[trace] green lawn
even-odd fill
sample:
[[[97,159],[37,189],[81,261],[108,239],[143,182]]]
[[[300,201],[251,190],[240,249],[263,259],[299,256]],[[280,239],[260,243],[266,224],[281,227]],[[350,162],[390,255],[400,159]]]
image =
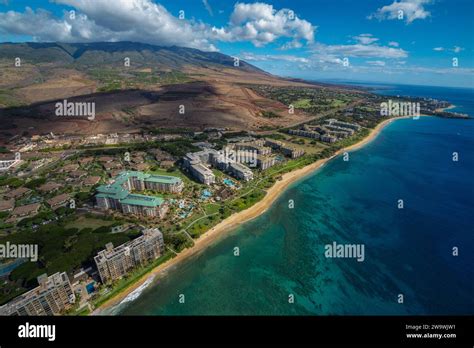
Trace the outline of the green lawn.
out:
[[[307,98],[301,98],[294,102],[293,105],[296,108],[309,108],[312,106],[311,101],[311,99]]]
[[[206,214],[213,214],[219,211],[220,205],[215,203],[210,203],[204,206],[204,211],[205,209]]]
[[[110,221],[98,219],[90,218],[82,216],[77,219],[66,224],[65,227],[67,229],[72,228],[76,228],[80,230],[86,228],[96,229],[100,227],[113,225],[114,221]]]

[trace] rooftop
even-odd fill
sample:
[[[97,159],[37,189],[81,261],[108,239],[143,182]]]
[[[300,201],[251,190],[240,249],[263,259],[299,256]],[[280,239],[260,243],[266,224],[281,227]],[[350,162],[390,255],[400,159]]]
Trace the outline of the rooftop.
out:
[[[157,196],[150,196],[130,193],[125,184],[130,178],[134,178],[143,181],[173,184],[181,183],[181,179],[177,177],[160,175],[149,174],[137,171],[124,171],[117,176],[112,184],[99,186],[97,189],[98,194],[95,196],[98,198],[110,198],[118,200],[122,204],[136,205],[154,207],[159,206],[164,203],[164,199]]]
[[[164,199],[160,197],[156,196],[149,196],[138,194],[129,194],[125,199],[121,199],[120,202],[121,204],[136,205],[152,207],[160,206],[164,201]]]

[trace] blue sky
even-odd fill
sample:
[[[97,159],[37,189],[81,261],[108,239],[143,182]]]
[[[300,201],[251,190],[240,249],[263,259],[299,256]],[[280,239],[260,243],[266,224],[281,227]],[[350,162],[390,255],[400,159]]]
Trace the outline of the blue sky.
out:
[[[107,41],[138,41],[160,45],[176,45],[217,51],[238,57],[275,74],[316,80],[335,79],[429,85],[474,87],[474,22],[472,18],[474,11],[474,0],[281,0],[256,2],[246,1],[235,2],[226,0],[40,0],[0,0],[0,41],[51,41],[74,42]]]

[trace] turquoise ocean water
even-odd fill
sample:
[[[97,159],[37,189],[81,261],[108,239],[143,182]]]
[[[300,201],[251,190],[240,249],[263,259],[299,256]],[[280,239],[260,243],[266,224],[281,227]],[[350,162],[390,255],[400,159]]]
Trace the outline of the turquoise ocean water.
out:
[[[417,120],[407,119],[391,122],[370,145],[351,153],[348,163],[338,156],[318,171],[292,185],[266,213],[228,233],[212,246],[181,264],[143,291],[138,298],[116,308],[116,313],[124,315],[305,315],[474,314],[474,184],[474,120],[457,120],[423,117]],[[348,258],[325,258],[324,246],[333,242],[365,245],[365,260],[361,262]],[[466,92],[464,105],[462,92],[455,93],[459,110],[474,115],[470,91]],[[399,210],[396,202],[403,198],[404,208]],[[459,248],[459,256],[452,256],[452,247]],[[397,303],[399,293],[404,295],[404,304]],[[453,152],[460,154],[457,163],[452,160]],[[241,256],[234,256],[234,247],[239,247]],[[295,202],[294,210],[288,207],[289,199]],[[185,295],[185,303],[179,303],[179,294]],[[294,304],[288,301],[290,294],[294,295]],[[446,95],[446,91],[438,90],[439,95]]]

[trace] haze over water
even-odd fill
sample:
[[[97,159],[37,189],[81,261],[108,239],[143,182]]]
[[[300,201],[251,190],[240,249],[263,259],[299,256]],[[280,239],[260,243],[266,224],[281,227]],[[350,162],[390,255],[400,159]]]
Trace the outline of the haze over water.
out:
[[[322,169],[298,182],[285,192],[265,214],[227,234],[212,246],[173,269],[153,286],[145,290],[140,297],[122,308],[120,314],[179,315],[223,315],[308,314],[312,315],[349,314],[474,314],[473,224],[474,188],[472,181],[474,169],[474,120],[457,120],[423,117],[417,120],[407,119],[392,122],[370,145],[351,153],[347,163],[340,156],[329,162]],[[354,259],[330,259],[324,257],[324,245],[332,242],[365,244],[365,262],[358,262]],[[459,162],[452,162],[452,152],[459,152]],[[295,294],[295,304],[288,303],[288,294]],[[453,246],[459,247],[459,257],[452,256]],[[289,199],[295,200],[295,209],[288,209]],[[404,209],[397,209],[398,199],[404,200]],[[179,294],[185,294],[185,304],[178,303]],[[404,294],[404,304],[397,303],[398,294]],[[233,256],[235,246],[240,247],[240,256]],[[459,111],[473,113],[473,109],[460,107]]]

